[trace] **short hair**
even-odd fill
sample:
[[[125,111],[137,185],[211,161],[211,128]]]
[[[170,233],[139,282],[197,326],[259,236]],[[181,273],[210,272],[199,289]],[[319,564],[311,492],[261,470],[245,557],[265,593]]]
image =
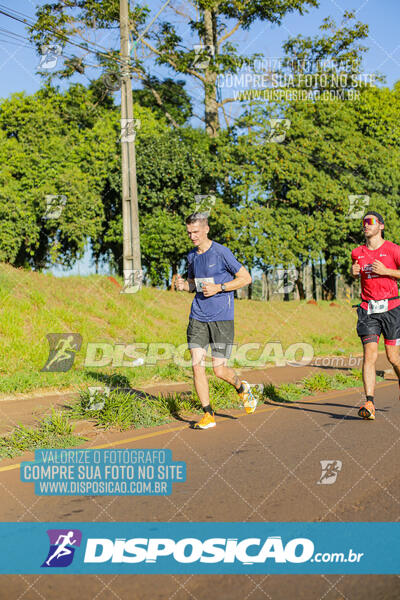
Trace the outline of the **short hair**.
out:
[[[186,224],[192,224],[196,222],[200,222],[203,226],[208,224],[208,216],[206,213],[194,212],[186,218]]]

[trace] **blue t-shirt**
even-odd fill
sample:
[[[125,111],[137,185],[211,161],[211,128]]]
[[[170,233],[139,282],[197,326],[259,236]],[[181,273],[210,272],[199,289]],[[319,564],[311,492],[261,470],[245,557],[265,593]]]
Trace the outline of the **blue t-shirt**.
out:
[[[204,253],[198,254],[196,247],[188,253],[188,279],[194,279],[196,284],[196,294],[192,304],[190,317],[199,321],[206,322],[230,320],[234,320],[234,292],[221,292],[207,298],[201,291],[202,280],[210,281],[217,284],[224,283],[231,281],[242,266],[240,262],[236,259],[231,251],[226,247],[212,240],[210,248]]]

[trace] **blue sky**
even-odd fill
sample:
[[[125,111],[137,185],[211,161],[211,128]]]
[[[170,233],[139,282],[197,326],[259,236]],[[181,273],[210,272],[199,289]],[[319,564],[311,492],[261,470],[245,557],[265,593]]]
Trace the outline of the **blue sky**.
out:
[[[393,0],[321,0],[319,8],[312,8],[303,16],[293,13],[285,18],[281,27],[273,27],[265,23],[256,23],[249,32],[244,32],[235,37],[235,41],[240,41],[240,50],[244,53],[261,52],[266,56],[281,56],[281,44],[290,36],[303,35],[316,35],[324,17],[331,16],[339,23],[345,10],[357,10],[357,18],[369,26],[370,32],[365,44],[369,47],[364,63],[364,72],[380,71],[386,75],[388,85],[392,85],[400,76],[400,40],[398,32],[398,24],[400,17],[400,1]],[[13,41],[3,30],[26,36],[25,26],[0,13],[0,67],[1,85],[0,92],[2,97],[23,90],[31,94],[41,86],[41,78],[35,72],[40,60],[32,47],[22,47],[29,42],[20,39]],[[36,6],[46,3],[27,0],[10,1],[4,0],[0,4],[0,9],[6,7],[16,10],[33,18]],[[99,32],[97,38],[98,44],[105,38],[104,45],[112,41],[118,43],[119,31],[115,29],[111,35],[107,32]],[[149,4],[154,15],[164,2],[160,0],[150,0]],[[165,15],[171,15],[166,9]]]
[[[281,47],[283,42],[290,37],[300,35],[313,36],[318,34],[318,29],[324,18],[330,16],[339,24],[345,10],[356,10],[357,19],[369,25],[369,35],[363,44],[369,48],[364,58],[363,69],[364,73],[380,72],[386,76],[388,86],[392,86],[400,77],[400,41],[398,31],[398,26],[400,15],[400,0],[321,0],[319,8],[312,8],[303,16],[294,13],[286,17],[280,27],[264,23],[257,23],[247,32],[240,32],[234,39],[242,54],[262,53],[265,57],[278,57],[282,55]],[[24,25],[0,14],[0,96],[4,98],[13,93],[24,91],[30,95],[39,89],[42,83],[42,79],[37,72],[40,58],[26,40],[10,35],[9,31],[22,37],[27,35]],[[0,10],[9,8],[33,18],[36,6],[46,3],[27,0],[19,0],[12,2],[4,0],[0,4]],[[111,44],[118,48],[119,32],[116,28],[112,33],[101,31],[96,34],[96,42],[107,46]],[[89,265],[87,255],[79,266],[74,268],[73,272],[84,274],[93,270]],[[154,16],[165,0],[152,0],[148,2]],[[188,91],[195,97],[197,89],[188,87]],[[178,0],[175,5],[182,7],[188,3]],[[89,83],[87,78],[75,78],[83,83]],[[171,13],[167,8],[164,17],[171,17]],[[61,89],[69,84],[62,82]],[[172,72],[163,72],[171,76]],[[191,43],[189,38],[185,44]],[[96,76],[94,72],[90,76]]]

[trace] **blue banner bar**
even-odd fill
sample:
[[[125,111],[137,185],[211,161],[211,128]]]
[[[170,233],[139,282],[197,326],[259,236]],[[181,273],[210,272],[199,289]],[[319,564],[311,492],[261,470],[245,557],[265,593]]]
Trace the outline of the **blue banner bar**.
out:
[[[125,574],[133,573],[140,574],[263,574],[400,574],[400,523],[175,523],[78,523],[17,523],[0,523],[1,574]]]

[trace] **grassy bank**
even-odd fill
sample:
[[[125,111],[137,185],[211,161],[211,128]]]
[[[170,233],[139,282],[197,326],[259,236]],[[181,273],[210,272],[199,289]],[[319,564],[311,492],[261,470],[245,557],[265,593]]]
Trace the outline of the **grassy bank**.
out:
[[[115,428],[119,430],[136,429],[165,424],[174,420],[190,422],[197,419],[202,412],[201,405],[195,391],[189,393],[152,396],[124,390],[114,390],[107,396],[96,398],[104,403],[101,409],[91,410],[91,399],[86,391],[82,391],[80,399],[71,405],[69,410],[58,413],[54,412],[38,423],[37,427],[17,427],[11,434],[0,437],[0,458],[10,458],[38,448],[64,448],[80,446],[86,438],[74,434],[74,423],[83,420],[90,420],[96,426],[103,429]],[[313,395],[335,389],[344,389],[361,385],[362,378],[360,371],[354,370],[348,374],[338,374],[331,376],[323,374],[316,374],[295,384],[267,385],[259,397],[259,402],[297,402]],[[226,409],[240,409],[240,401],[237,394],[229,384],[213,377],[210,380],[210,394],[214,409],[217,413]]]
[[[106,276],[72,277],[58,278],[51,275],[32,272],[0,264],[0,395],[48,389],[84,388],[90,385],[107,385],[117,377],[131,387],[150,381],[188,381],[192,375],[184,354],[180,353],[180,360],[170,359],[163,363],[155,358],[152,364],[136,368],[115,366],[89,367],[84,365],[88,344],[99,343],[117,344],[158,343],[173,344],[176,348],[186,342],[186,328],[192,295],[147,288],[136,294],[120,294],[120,289]],[[261,343],[261,350],[250,350],[248,357],[256,357],[267,342],[280,342],[284,353],[292,343],[309,343],[315,356],[331,355],[339,356],[361,351],[355,331],[355,311],[345,302],[320,302],[316,305],[298,301],[286,302],[276,301],[268,302],[240,300],[236,301],[235,342],[240,345],[248,343]],[[82,337],[82,346],[71,369],[66,372],[41,372],[50,352],[46,335],[50,333],[79,333]],[[271,354],[266,359],[266,364],[275,364]],[[242,366],[240,358],[233,366]],[[147,355],[144,348],[138,355]]]

